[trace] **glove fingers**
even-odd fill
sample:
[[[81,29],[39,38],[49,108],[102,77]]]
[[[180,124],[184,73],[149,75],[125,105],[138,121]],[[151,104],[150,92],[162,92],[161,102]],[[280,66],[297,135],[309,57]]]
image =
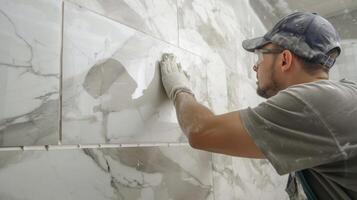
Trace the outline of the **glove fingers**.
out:
[[[168,59],[170,54],[168,53],[163,53],[162,57],[162,61],[164,61]]]
[[[166,74],[167,72],[167,68],[166,70],[165,64],[163,60],[162,59],[159,63],[161,74],[162,75]]]
[[[169,62],[170,54],[168,53],[164,53],[162,56],[162,60],[160,62],[161,73],[164,74],[166,74],[170,72],[171,70],[169,68]]]
[[[169,64],[170,72],[175,72],[179,70],[177,70],[176,57],[172,54],[170,54],[169,57]]]
[[[171,73],[173,70],[173,66],[172,61],[174,57],[174,55],[169,53],[164,53],[162,57],[161,64],[162,72],[167,73]]]
[[[182,72],[182,68],[181,63],[178,63],[177,66],[179,72]]]

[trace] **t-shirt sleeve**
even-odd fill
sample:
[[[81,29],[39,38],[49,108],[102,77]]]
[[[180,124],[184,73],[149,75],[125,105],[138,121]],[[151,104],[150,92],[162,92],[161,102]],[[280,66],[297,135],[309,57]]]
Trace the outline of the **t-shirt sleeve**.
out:
[[[249,134],[257,145],[279,174],[285,174],[290,172],[308,168],[335,161],[341,159],[342,156],[335,139],[327,126],[315,110],[313,110],[313,105],[288,89],[280,92],[254,108],[250,108],[240,110],[240,115],[244,126]]]

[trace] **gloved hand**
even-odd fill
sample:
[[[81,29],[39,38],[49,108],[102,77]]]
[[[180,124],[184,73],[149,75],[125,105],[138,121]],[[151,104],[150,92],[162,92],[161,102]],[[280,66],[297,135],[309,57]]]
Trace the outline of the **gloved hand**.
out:
[[[174,54],[163,53],[162,59],[159,64],[160,64],[161,73],[162,81],[164,87],[167,95],[174,103],[176,98],[176,97],[179,92],[186,92],[192,94],[194,97],[194,95],[191,88],[191,84],[189,81],[188,77],[185,72],[182,71],[181,65],[176,63],[176,58]]]

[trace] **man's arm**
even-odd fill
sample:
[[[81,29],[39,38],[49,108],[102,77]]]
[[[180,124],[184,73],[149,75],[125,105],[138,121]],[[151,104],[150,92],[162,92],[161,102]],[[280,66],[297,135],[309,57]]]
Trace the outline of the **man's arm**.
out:
[[[168,96],[175,104],[177,116],[181,128],[189,140],[190,145],[195,148],[208,151],[231,155],[252,158],[264,158],[264,156],[255,144],[244,128],[238,111],[220,115],[215,115],[207,108],[196,101],[193,94],[190,83],[184,72],[182,70],[180,64],[176,64],[176,57],[172,54],[164,54],[160,64],[161,73],[163,85]]]
[[[184,92],[179,92],[175,100],[176,113],[181,128],[189,140],[190,145],[194,148],[213,152],[236,156],[252,158],[263,158],[265,157],[248,134],[243,125],[238,111],[224,114],[222,115],[215,115],[206,107],[198,103],[191,94]]]

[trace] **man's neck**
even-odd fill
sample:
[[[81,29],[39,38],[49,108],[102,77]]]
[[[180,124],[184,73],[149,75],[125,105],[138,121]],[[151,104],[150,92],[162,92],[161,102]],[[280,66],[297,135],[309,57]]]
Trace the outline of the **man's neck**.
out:
[[[306,83],[313,82],[321,80],[328,80],[329,78],[328,74],[324,72],[320,72],[322,73],[317,73],[313,75],[307,74],[303,74],[299,76],[294,76],[299,78],[295,78],[288,81],[287,82],[284,88],[281,89],[284,89],[293,85],[301,84]]]

